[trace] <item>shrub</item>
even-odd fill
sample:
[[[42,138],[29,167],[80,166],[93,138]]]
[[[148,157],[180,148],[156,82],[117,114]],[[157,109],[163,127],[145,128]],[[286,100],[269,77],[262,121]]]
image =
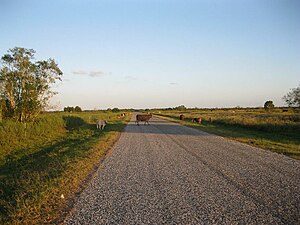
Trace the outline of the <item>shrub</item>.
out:
[[[264,105],[264,109],[266,110],[270,110],[274,109],[275,105],[274,107],[273,101],[269,100],[270,101],[266,101]]]

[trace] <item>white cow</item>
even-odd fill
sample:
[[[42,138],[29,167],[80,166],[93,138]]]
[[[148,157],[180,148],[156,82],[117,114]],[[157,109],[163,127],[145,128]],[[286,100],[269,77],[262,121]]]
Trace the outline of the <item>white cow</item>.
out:
[[[103,130],[107,123],[107,121],[105,120],[98,120],[96,121],[97,129],[99,129]]]

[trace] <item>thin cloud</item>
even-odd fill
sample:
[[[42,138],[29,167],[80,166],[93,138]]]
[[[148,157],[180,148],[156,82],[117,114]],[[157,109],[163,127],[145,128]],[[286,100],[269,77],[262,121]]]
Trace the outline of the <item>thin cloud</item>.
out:
[[[84,75],[92,77],[100,77],[106,75],[111,75],[111,72],[105,73],[107,72],[99,71],[90,71],[81,70],[77,71],[73,71],[73,74],[76,75]]]
[[[175,82],[171,82],[168,84],[173,85],[177,85],[179,84]]]
[[[120,78],[120,80],[115,83],[121,84],[125,84],[126,83],[127,84],[135,81],[139,79],[133,76],[122,76],[124,77]]]
[[[88,75],[88,73],[89,72],[85,71],[79,70],[81,71],[74,71],[73,74],[78,75]]]
[[[137,78],[132,76],[126,76],[123,78],[127,81],[132,81],[137,80]]]
[[[88,75],[92,77],[99,77],[104,75],[106,74],[102,71],[91,71]]]

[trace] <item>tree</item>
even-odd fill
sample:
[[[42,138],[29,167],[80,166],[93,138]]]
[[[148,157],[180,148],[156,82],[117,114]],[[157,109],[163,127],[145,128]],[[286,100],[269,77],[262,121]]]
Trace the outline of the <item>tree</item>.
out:
[[[67,106],[69,107],[64,107],[64,112],[73,112],[74,111],[74,107]]]
[[[176,110],[186,110],[186,107],[183,105],[181,105],[173,108]]]
[[[1,58],[0,77],[0,91],[1,101],[5,101],[4,116],[15,118],[21,122],[25,122],[36,117],[49,103],[50,98],[56,93],[51,90],[51,85],[54,84],[57,80],[61,80],[62,72],[53,59],[51,59],[40,61],[34,61],[35,50],[31,49],[17,47],[8,50],[8,54],[6,54]]]
[[[83,110],[78,106],[77,105],[74,109],[75,112],[81,112]]]
[[[118,112],[121,111],[117,108],[114,108],[113,107],[112,112]]]
[[[299,86],[296,88],[291,89],[291,91],[286,94],[283,98],[288,105],[289,106],[291,106],[300,107],[300,83]]]
[[[269,100],[270,101],[266,101],[264,105],[264,109],[266,110],[270,110],[274,108],[275,106],[274,107],[273,101]]]

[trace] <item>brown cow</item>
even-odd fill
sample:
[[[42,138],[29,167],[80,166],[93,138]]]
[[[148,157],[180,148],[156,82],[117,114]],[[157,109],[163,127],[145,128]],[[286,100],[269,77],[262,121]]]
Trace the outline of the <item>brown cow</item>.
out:
[[[194,118],[193,117],[192,122],[195,122],[201,124],[202,120],[202,118],[200,117],[198,118]]]
[[[149,126],[149,121],[152,117],[152,114],[142,115],[144,114],[140,114],[136,115],[136,124],[139,125],[139,121],[143,121],[145,122],[144,125],[146,125],[146,122]]]
[[[184,115],[182,113],[179,118],[180,120],[184,120]]]

